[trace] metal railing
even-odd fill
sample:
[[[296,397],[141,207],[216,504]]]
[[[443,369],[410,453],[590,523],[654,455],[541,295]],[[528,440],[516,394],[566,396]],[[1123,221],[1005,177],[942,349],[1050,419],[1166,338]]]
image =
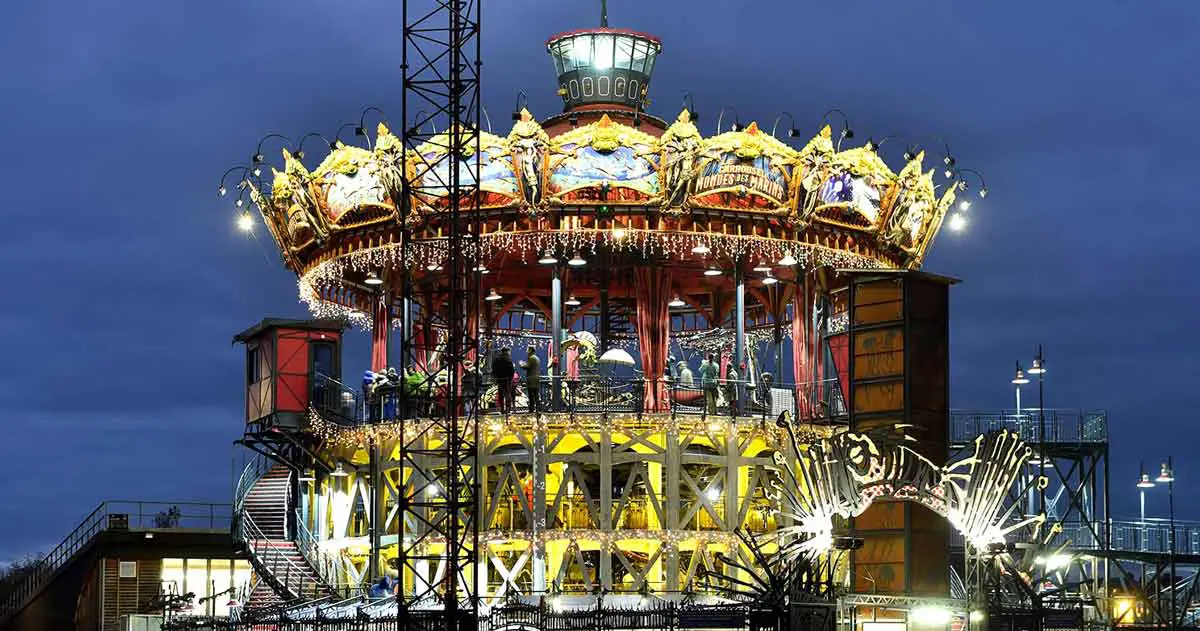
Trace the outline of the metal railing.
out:
[[[1058,531],[1044,542],[1050,547],[1065,546],[1067,550],[1082,551],[1104,551],[1106,531],[1110,534],[1109,549],[1116,552],[1142,552],[1152,554],[1167,554],[1171,552],[1171,525],[1168,520],[1153,518],[1144,520],[1110,520],[1107,525],[1103,522],[1084,523],[1080,522],[1068,522],[1055,525]],[[1200,522],[1176,520],[1175,525],[1175,554],[1200,556]],[[962,545],[961,536],[956,534],[953,538],[956,548]]]
[[[767,384],[744,381],[723,380],[708,390],[698,384],[671,384],[669,388],[672,414],[681,414],[750,417],[759,417],[772,421],[785,411],[796,421],[823,423],[840,423],[848,420],[847,409],[840,385],[835,378],[821,381],[798,384]]]
[[[699,385],[666,381],[670,412],[675,415],[759,417],[773,419],[786,410],[797,421],[839,423],[848,420],[848,411],[841,387],[836,378],[817,382],[794,384],[723,380],[717,385],[715,410],[705,405],[705,390]],[[403,392],[403,384],[383,388],[372,397],[329,376],[317,374],[311,394],[311,405],[328,420],[347,426],[439,414],[445,403],[444,394],[439,389]],[[644,411],[645,380],[640,377],[621,378],[590,375],[569,379],[564,376],[546,375],[539,381],[537,410],[543,413],[623,413],[641,415]],[[480,413],[499,412],[499,386],[485,374],[476,403]],[[515,400],[509,407],[509,413],[524,414],[533,411],[525,382],[513,381],[510,393]],[[553,396],[557,387],[559,396]]]
[[[110,531],[132,531],[147,532],[181,530],[205,530],[229,532],[231,524],[232,510],[229,504],[186,502],[150,502],[130,500],[110,500],[102,503],[77,526],[70,534],[33,566],[0,606],[0,621],[4,621],[22,609],[54,575],[102,533]]]
[[[277,547],[279,542],[266,537],[248,514],[243,512],[237,521],[237,531],[234,535],[246,545],[252,564],[259,573],[279,590],[283,591],[294,601],[312,600],[328,595],[329,589],[318,576],[315,569],[303,567],[287,556],[285,552]]]
[[[297,514],[297,523],[295,543],[301,554],[315,571],[318,576],[335,595],[341,598],[352,598],[366,593],[362,585],[349,583],[342,580],[337,561],[321,550],[316,539],[304,524],[301,516]]]
[[[1044,442],[1056,444],[1083,444],[1108,442],[1108,429],[1107,412],[1098,410],[1081,410],[1047,409],[1040,419],[1038,410],[966,411],[951,411],[951,443],[966,444],[981,435],[1002,430],[1007,430],[1016,434],[1027,443],[1042,443],[1044,427]]]

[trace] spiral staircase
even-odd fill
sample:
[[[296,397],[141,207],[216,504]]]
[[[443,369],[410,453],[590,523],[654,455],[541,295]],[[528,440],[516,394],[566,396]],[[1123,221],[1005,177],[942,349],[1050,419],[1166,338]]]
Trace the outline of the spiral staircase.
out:
[[[288,467],[257,458],[249,464],[243,474],[236,497],[234,535],[237,542],[247,552],[258,578],[243,608],[246,613],[294,605],[335,596],[330,577],[317,569],[326,566],[310,536],[297,537],[290,525],[289,513],[291,504],[292,472]]]

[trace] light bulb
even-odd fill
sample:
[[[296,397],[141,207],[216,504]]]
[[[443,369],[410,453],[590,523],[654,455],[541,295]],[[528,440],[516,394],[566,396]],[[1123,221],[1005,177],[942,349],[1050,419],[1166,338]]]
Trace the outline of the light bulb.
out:
[[[243,232],[250,232],[254,226],[254,221],[252,216],[248,213],[241,213],[237,220],[237,228]]]
[[[491,288],[489,294],[485,298],[485,300],[490,301],[495,301],[499,300],[503,297],[496,292],[495,288]]]
[[[964,211],[969,209],[971,205],[970,201],[965,199],[960,202],[959,206],[960,210]]]
[[[570,306],[578,306],[582,303],[577,298],[572,295],[564,302],[565,305]]]
[[[673,299],[668,303],[668,306],[674,308],[680,308],[686,306],[686,303],[681,299],[679,295],[675,295]]]
[[[722,271],[718,269],[714,268],[709,268],[704,271],[704,276],[717,276],[722,275]]]
[[[961,214],[956,213],[950,217],[949,224],[949,228],[953,231],[962,231],[966,226],[966,218]]]

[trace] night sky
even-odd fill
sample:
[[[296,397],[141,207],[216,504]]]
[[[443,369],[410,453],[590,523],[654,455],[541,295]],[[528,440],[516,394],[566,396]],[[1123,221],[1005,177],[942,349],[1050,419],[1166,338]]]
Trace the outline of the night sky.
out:
[[[51,1],[10,5],[0,23],[0,139],[3,286],[0,317],[6,335],[0,397],[6,435],[0,445],[0,560],[52,547],[104,498],[230,501],[235,440],[241,432],[243,362],[230,337],[264,316],[304,317],[292,275],[283,269],[271,243],[251,241],[235,230],[233,207],[214,193],[223,170],[246,161],[266,132],[331,134],[371,104],[399,114],[401,3],[387,0],[127,0],[103,3]],[[899,135],[939,150],[942,137],[962,165],[982,171],[993,194],[973,206],[968,230],[939,238],[924,269],[964,279],[952,294],[952,404],[959,408],[1011,408],[1013,361],[1028,363],[1038,342],[1046,347],[1048,406],[1108,409],[1112,425],[1114,515],[1136,517],[1135,477],[1140,458],[1150,467],[1170,453],[1176,458],[1180,516],[1199,518],[1196,378],[1197,220],[1200,89],[1200,4],[1193,2],[752,2],[612,0],[611,24],[659,34],[665,43],[651,89],[651,112],[672,119],[686,89],[694,94],[703,134],[711,134],[723,105],[767,127],[783,109],[793,113],[806,141],[832,106],[846,111],[858,137]],[[598,2],[514,1],[485,3],[484,98],[497,133],[506,132],[517,89],[525,89],[538,117],[558,112],[552,66],[542,44],[550,33],[598,24]],[[361,332],[351,340],[346,374],[365,368],[367,339]],[[1148,496],[1148,513],[1165,516],[1165,489]],[[899,141],[883,147],[893,168],[901,166]]]

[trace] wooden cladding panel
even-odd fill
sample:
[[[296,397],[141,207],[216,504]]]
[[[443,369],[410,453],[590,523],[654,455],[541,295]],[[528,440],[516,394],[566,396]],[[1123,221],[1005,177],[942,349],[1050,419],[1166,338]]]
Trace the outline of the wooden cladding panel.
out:
[[[143,613],[155,613],[146,606],[161,592],[162,563],[160,559],[136,560],[137,576],[132,578],[120,578],[120,559],[106,558],[102,560],[103,576],[102,580],[101,617],[103,631],[120,631],[120,619],[125,615]]]

